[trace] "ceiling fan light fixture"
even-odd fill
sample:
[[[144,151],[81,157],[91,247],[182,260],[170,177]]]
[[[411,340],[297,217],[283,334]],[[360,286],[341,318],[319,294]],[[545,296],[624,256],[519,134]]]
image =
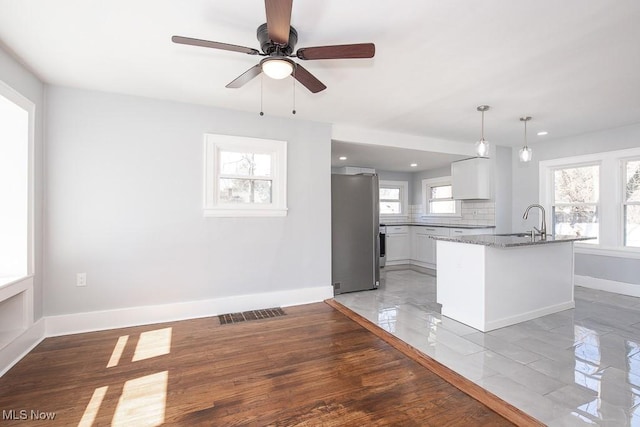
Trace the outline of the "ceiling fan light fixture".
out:
[[[520,121],[524,122],[524,145],[519,151],[519,158],[520,162],[530,162],[532,159],[532,150],[528,147],[527,142],[527,122],[533,118],[529,116],[520,117]]]
[[[487,105],[481,105],[476,108],[482,113],[482,124],[481,139],[475,143],[476,152],[479,157],[488,157],[489,151],[489,142],[485,140],[484,135],[484,112],[491,108]]]
[[[268,58],[264,59],[261,63],[262,71],[269,77],[273,79],[283,79],[287,77],[293,73],[294,67],[295,64],[291,60],[284,58],[279,58]]]

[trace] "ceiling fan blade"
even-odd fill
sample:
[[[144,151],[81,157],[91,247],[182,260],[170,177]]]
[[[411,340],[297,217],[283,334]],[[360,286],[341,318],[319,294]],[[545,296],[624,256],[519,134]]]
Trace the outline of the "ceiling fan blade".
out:
[[[262,72],[261,65],[257,64],[249,69],[231,82],[225,86],[228,88],[239,88],[241,87],[257,76]]]
[[[372,58],[375,54],[375,45],[372,43],[364,43],[360,44],[339,45],[301,48],[296,53],[297,57],[303,60],[332,59],[363,58]]]
[[[296,67],[294,73],[294,78],[303,85],[309,90],[313,93],[316,93],[326,89],[326,86],[308,71],[300,65],[296,63]]]
[[[197,46],[224,50],[237,52],[244,53],[252,55],[257,55],[261,52],[255,49],[246,47],[223,43],[212,41],[191,38],[179,36],[173,36],[171,40],[175,43]]]
[[[268,35],[272,42],[283,45],[288,44],[289,39],[292,4],[292,0],[265,0]]]

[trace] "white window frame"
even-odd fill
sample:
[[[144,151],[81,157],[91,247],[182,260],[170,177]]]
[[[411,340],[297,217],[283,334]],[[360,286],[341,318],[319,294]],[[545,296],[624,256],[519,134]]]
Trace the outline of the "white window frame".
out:
[[[422,194],[424,217],[428,217],[432,218],[437,217],[461,218],[462,216],[461,200],[450,199],[455,202],[455,213],[430,213],[431,189],[434,187],[452,185],[452,180],[450,175],[441,177],[422,180]],[[437,199],[441,201],[445,199]]]
[[[632,247],[626,246],[626,238],[625,234],[626,220],[624,215],[626,206],[640,206],[640,202],[626,202],[626,185],[627,181],[626,172],[626,166],[627,162],[634,161],[640,161],[640,156],[635,156],[633,157],[625,158],[620,160],[620,166],[621,182],[620,189],[621,193],[620,197],[621,203],[620,211],[621,217],[620,219],[621,223],[621,229],[622,245],[627,249],[634,249],[640,250],[640,247]]]
[[[622,162],[640,156],[640,148],[628,149],[604,152],[586,155],[568,157],[549,160],[539,162],[539,200],[550,215],[551,211],[553,192],[553,179],[552,174],[554,169],[593,164],[600,164],[599,201],[599,244],[592,244],[575,242],[575,253],[640,259],[640,248],[624,247],[623,198],[623,189],[624,177],[622,171]]]
[[[281,217],[287,215],[287,142],[276,140],[238,136],[211,134],[205,134],[204,145],[204,217]],[[220,151],[248,152],[253,153],[267,154],[271,155],[272,190],[272,202],[268,204],[235,204],[221,202],[219,198],[219,181],[220,177],[219,158]]]
[[[401,212],[396,214],[384,214],[380,213],[380,218],[395,219],[408,219],[408,181],[402,181],[380,180],[379,183],[379,188],[386,188],[399,189],[400,194],[399,199]]]
[[[35,123],[36,107],[33,102],[11,87],[2,81],[0,81],[0,94],[7,99],[26,111],[28,115],[28,144],[27,171],[28,175],[27,190],[27,236],[26,271],[26,275],[22,277],[0,278],[0,287],[14,283],[34,275],[34,251],[35,221],[34,217],[35,195],[35,166],[34,153]]]
[[[549,169],[549,186],[550,184],[549,192],[549,207],[548,211],[550,216],[553,214],[553,207],[582,206],[594,206],[598,214],[598,240],[602,237],[600,235],[602,232],[602,227],[600,215],[602,211],[601,194],[601,188],[598,189],[598,201],[591,203],[554,203],[555,182],[553,175],[555,171],[566,169],[597,166],[599,179],[598,185],[600,186],[601,182],[602,166],[602,162],[598,161],[592,161],[590,162],[586,162],[567,165],[557,166]],[[547,228],[549,232],[555,232],[553,222],[553,218],[551,218],[550,227]],[[587,244],[594,247],[595,241],[594,243],[586,242],[580,244]]]

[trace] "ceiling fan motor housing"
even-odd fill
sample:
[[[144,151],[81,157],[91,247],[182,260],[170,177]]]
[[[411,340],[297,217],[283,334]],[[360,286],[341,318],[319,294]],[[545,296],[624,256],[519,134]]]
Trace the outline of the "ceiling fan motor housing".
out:
[[[291,26],[289,33],[289,39],[287,45],[280,45],[271,41],[268,34],[267,24],[265,23],[258,27],[257,32],[257,38],[264,54],[271,56],[273,55],[278,56],[290,56],[293,52],[298,39],[297,31]]]

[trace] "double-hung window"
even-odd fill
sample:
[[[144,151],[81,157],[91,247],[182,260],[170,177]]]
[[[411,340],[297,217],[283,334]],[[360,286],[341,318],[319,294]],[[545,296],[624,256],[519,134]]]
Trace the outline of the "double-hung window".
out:
[[[205,138],[205,216],[286,216],[286,141],[281,141],[232,136],[207,134]]]
[[[408,214],[408,181],[389,181],[383,180],[379,182],[379,195],[380,215],[388,217],[406,217]]]
[[[452,186],[450,177],[442,177],[440,178],[422,180],[422,191],[424,203],[424,211],[426,216],[461,216],[461,202],[452,198]]]
[[[7,283],[23,278],[33,273],[32,261],[33,245],[33,138],[35,107],[33,103],[0,81],[0,203],[1,207],[0,212],[0,287]]]
[[[554,169],[552,174],[553,182],[552,208],[553,234],[577,236],[599,236],[599,222],[598,218],[599,206],[599,189],[600,165],[595,163],[590,165],[579,165]],[[598,243],[598,239],[585,241],[589,243]]]
[[[622,161],[623,179],[623,204],[622,208],[623,212],[624,236],[624,245],[628,247],[640,247],[640,158]]]
[[[575,243],[578,252],[601,255],[640,258],[640,147],[571,157],[540,161],[540,200],[550,214],[553,234],[596,237],[596,238]]]

